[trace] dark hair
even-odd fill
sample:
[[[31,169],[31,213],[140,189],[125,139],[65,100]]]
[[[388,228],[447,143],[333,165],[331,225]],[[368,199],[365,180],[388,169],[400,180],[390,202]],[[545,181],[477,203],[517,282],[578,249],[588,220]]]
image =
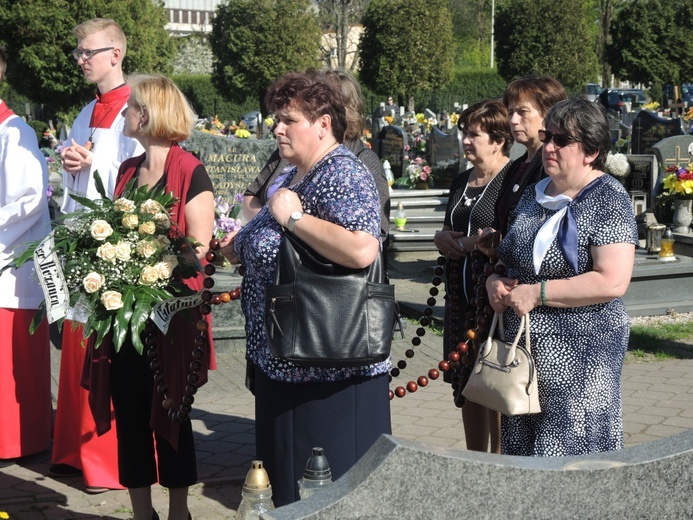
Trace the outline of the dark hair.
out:
[[[609,125],[605,109],[599,104],[579,97],[575,99],[564,100],[556,104],[549,110],[544,119],[544,126],[548,130],[567,134],[577,139],[586,155],[597,153],[597,158],[591,163],[592,169],[603,171],[611,144]]]
[[[333,81],[337,90],[341,94],[343,103],[346,111],[347,125],[344,138],[347,141],[353,141],[360,138],[366,126],[365,120],[363,116],[364,110],[361,87],[352,74],[343,70],[338,69],[336,70],[326,70],[320,71],[327,79]]]
[[[305,72],[293,72],[285,74],[276,81],[269,89],[265,98],[265,105],[272,112],[291,106],[302,112],[307,119],[313,123],[322,115],[329,115],[331,119],[331,126],[333,135],[339,144],[343,142],[347,126],[346,110],[340,93],[335,87],[333,81],[327,79],[325,75],[309,69]]]
[[[462,131],[466,128],[477,126],[483,131],[489,134],[491,142],[502,144],[502,151],[503,155],[508,156],[514,140],[512,136],[507,109],[505,105],[498,99],[485,100],[472,105],[463,111],[458,121],[458,128]]]
[[[526,76],[514,80],[507,86],[503,96],[503,102],[507,109],[511,103],[517,104],[524,100],[531,102],[543,117],[552,106],[558,102],[568,98],[567,92],[561,83],[552,77],[546,76],[542,77],[532,76]]]
[[[2,80],[6,71],[7,63],[7,56],[6,49],[2,46],[0,46],[0,80]]]

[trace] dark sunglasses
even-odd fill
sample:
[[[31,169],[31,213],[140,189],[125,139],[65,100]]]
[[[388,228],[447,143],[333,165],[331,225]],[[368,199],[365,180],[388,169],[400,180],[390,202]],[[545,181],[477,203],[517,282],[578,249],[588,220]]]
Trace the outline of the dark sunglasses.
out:
[[[553,140],[556,146],[561,148],[566,146],[570,143],[579,141],[575,137],[565,134],[552,133],[552,132],[545,130],[539,130],[538,135],[540,140],[543,144],[547,144]]]

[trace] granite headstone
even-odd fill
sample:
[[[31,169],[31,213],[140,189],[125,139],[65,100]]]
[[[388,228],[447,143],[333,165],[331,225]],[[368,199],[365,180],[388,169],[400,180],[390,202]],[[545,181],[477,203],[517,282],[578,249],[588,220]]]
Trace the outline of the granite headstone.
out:
[[[633,121],[631,132],[632,132],[631,148],[632,154],[644,154],[653,153],[652,146],[666,138],[684,134],[681,119],[677,118],[672,119],[662,118],[647,110],[641,110],[637,115]]]
[[[276,148],[276,140],[240,139],[233,137],[220,136],[196,130],[182,145],[187,150],[196,154],[205,166],[214,186],[215,195],[231,200],[235,194],[244,192],[248,184],[253,181],[260,172],[270,155]]]
[[[671,166],[684,167],[688,165],[692,160],[689,154],[689,148],[693,142],[693,136],[689,135],[684,135],[667,138],[657,143],[653,146],[653,151],[661,167],[657,178],[653,187],[653,197],[661,192],[662,182],[666,174],[666,169]],[[661,206],[654,205],[656,210],[655,213],[660,221],[666,222],[670,222],[673,217],[668,210]]]
[[[630,192],[642,192],[648,194],[648,202],[650,207],[653,200],[655,187],[658,176],[658,165],[657,160],[654,155],[650,154],[637,155],[631,154],[627,154],[626,156],[632,172],[626,178],[625,187]]]
[[[431,131],[428,138],[427,150],[429,154],[428,161],[434,172],[434,185],[438,187],[443,187],[448,188],[456,175],[463,169],[466,164],[462,144],[462,134],[455,126],[449,134],[434,126]]]
[[[388,160],[394,177],[396,179],[402,176],[405,161],[404,159],[406,148],[408,141],[407,135],[401,127],[392,125],[388,125],[383,128],[378,136],[379,147],[378,148],[378,154],[381,160]]]

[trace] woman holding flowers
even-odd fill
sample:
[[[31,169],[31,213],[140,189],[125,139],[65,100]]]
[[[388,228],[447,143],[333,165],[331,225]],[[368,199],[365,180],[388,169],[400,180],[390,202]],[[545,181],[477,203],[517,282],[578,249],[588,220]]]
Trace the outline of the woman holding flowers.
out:
[[[154,383],[154,368],[150,366],[151,359],[137,352],[128,337],[118,352],[111,355],[111,392],[116,418],[120,483],[129,490],[135,520],[146,520],[159,517],[152,507],[151,485],[157,482],[169,489],[169,519],[183,520],[189,518],[187,502],[188,487],[197,481],[195,450],[190,420],[171,420]],[[137,139],[145,149],[145,154],[124,161],[120,167],[115,190],[116,199],[122,195],[128,183],[133,180],[138,187],[162,188],[176,198],[170,215],[181,234],[198,242],[195,253],[199,259],[206,253],[214,222],[214,200],[211,182],[203,165],[191,154],[181,149],[178,143],[188,138],[196,117],[184,96],[170,80],[161,76],[137,75],[127,79],[132,92],[124,112],[124,135]],[[194,324],[203,318],[198,309],[194,308],[174,316],[166,335],[156,331],[157,361],[162,365],[163,381],[167,387],[167,396],[177,407],[185,395],[186,380],[198,332]],[[157,228],[168,226],[169,220],[158,202],[152,200],[142,204],[139,211],[155,215],[152,220],[140,223],[136,213],[127,213],[128,200],[121,199],[114,202],[126,211],[122,225],[137,231],[143,238],[135,247],[137,254],[145,257],[154,253],[167,239],[152,239]],[[143,268],[139,283],[146,285],[155,283],[157,279],[170,277],[176,259],[164,260],[159,265]],[[212,353],[208,351],[201,360],[198,387],[206,381],[206,373]],[[102,295],[102,301],[107,308],[121,305],[118,294]],[[202,289],[202,275],[182,281],[195,292]],[[104,255],[135,254],[134,251],[107,250],[102,251]],[[95,349],[93,356],[100,356],[100,351]]]

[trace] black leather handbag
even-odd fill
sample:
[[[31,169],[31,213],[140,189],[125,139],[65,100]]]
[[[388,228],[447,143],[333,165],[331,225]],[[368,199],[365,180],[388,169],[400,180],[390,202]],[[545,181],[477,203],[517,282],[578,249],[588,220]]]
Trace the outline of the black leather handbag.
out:
[[[287,231],[280,245],[275,285],[267,287],[265,305],[265,323],[267,335],[273,355],[304,366],[330,367],[364,366],[385,360],[389,356],[394,328],[399,316],[393,285],[386,283],[384,260],[380,252],[371,266],[363,269],[350,269],[326,260],[295,236]]]

